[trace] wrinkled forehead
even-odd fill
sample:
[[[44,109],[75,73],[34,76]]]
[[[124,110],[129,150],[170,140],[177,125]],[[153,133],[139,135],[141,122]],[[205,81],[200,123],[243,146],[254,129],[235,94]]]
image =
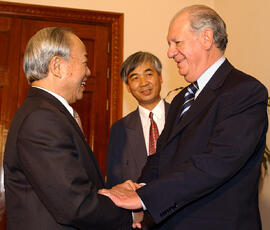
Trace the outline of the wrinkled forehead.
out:
[[[190,24],[190,13],[187,11],[183,11],[185,12],[180,12],[174,16],[170,23],[169,28],[177,26],[182,26],[188,24]]]
[[[175,36],[179,36],[181,34],[185,31],[191,31],[190,21],[189,14],[185,13],[182,13],[174,17],[169,26],[167,38],[169,40],[171,40],[175,38]]]

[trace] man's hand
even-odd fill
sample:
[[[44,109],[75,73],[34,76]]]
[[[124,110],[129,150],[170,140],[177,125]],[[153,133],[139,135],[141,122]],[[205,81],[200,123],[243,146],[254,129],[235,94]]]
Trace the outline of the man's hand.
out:
[[[108,197],[114,202],[116,206],[127,209],[134,210],[142,208],[142,205],[140,199],[135,190],[141,187],[141,185],[135,183],[129,180],[121,184],[117,185],[110,189],[102,189],[97,192]]]

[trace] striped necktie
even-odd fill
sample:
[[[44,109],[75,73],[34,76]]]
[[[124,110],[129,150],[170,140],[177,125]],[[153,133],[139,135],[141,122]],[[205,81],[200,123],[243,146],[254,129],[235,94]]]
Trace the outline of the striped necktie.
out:
[[[183,103],[180,117],[182,117],[188,110],[193,102],[194,102],[195,98],[195,94],[199,88],[197,82],[193,82],[195,83],[190,84],[187,89],[187,93],[186,91],[184,98],[184,103]]]

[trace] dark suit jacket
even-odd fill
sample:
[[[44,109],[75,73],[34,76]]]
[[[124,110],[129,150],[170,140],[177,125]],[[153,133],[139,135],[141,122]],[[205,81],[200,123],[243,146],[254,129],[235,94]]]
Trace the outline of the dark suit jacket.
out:
[[[148,184],[137,191],[155,222],[160,224],[160,229],[181,230],[256,230],[261,229],[260,216],[258,206],[258,182],[260,174],[261,159],[264,153],[266,134],[268,124],[267,111],[267,89],[255,79],[237,70],[226,60],[215,73],[185,115],[178,121],[186,90],[182,91],[176,96],[171,104],[163,132],[158,141],[157,153],[149,158],[139,181]]]
[[[130,179],[136,181],[139,177],[141,173],[142,169],[145,164],[147,160],[147,152],[144,137],[143,130],[140,117],[139,110],[137,109],[118,121],[112,125],[111,129],[107,155],[107,187],[111,187],[117,184],[122,183],[126,180]],[[167,115],[169,108],[169,104],[165,101],[165,116]]]
[[[9,230],[24,229],[28,230],[83,229],[118,229],[125,228],[125,224],[132,221],[130,213],[115,206],[109,198],[97,194],[97,190],[104,187],[104,182],[95,158],[75,120],[61,103],[53,96],[38,88],[30,88],[28,96],[24,103],[17,112],[12,122],[7,139],[4,160],[7,219],[7,226]]]

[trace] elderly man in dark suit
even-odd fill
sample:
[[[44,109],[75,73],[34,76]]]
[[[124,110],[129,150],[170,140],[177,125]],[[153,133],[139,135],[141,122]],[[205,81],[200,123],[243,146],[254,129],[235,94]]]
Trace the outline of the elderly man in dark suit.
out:
[[[116,187],[111,190],[102,190],[101,193],[108,196],[119,206],[130,209],[135,209],[144,206],[158,225],[158,229],[183,230],[261,230],[260,215],[258,205],[258,182],[260,175],[260,168],[265,146],[266,134],[268,125],[267,108],[267,102],[268,94],[266,88],[256,79],[234,68],[223,55],[227,44],[227,36],[225,24],[219,15],[209,7],[201,5],[193,5],[182,10],[172,19],[169,29],[167,38],[169,46],[168,51],[169,58],[173,58],[176,63],[180,73],[190,85],[176,96],[171,104],[163,132],[158,141],[157,153],[149,158],[139,181],[147,184],[136,191],[121,190]]]
[[[87,55],[85,47],[81,40],[70,30],[61,28],[44,28],[35,34],[28,43],[24,56],[24,70],[31,87],[25,101],[14,117],[8,135],[5,151],[4,162],[7,217],[7,228],[11,230],[24,229],[28,230],[85,229],[125,229],[131,226],[132,220],[130,212],[115,206],[109,198],[97,194],[98,189],[104,187],[104,182],[93,153],[86,142],[82,132],[73,116],[73,108],[69,105],[83,97],[83,93],[90,71],[87,65]]]

